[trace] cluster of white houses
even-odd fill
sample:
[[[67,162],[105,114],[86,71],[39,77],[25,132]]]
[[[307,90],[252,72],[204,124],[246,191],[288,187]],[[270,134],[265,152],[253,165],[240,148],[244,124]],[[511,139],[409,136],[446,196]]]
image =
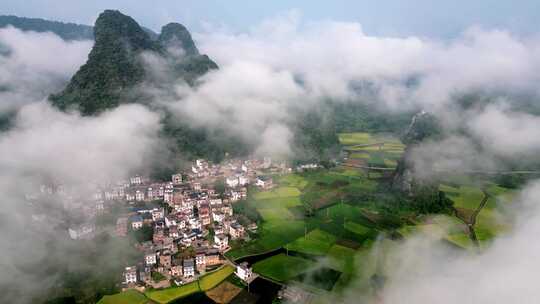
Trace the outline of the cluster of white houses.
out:
[[[271,163],[267,160],[232,161],[219,165],[212,165],[203,160],[197,160],[189,172],[173,175],[169,183],[152,183],[139,176],[131,177],[128,185],[124,185],[121,189],[117,187],[103,191],[103,199],[108,200],[116,198],[123,193],[126,201],[143,202],[132,208],[130,215],[118,218],[116,232],[118,236],[125,236],[129,230],[137,230],[147,226],[153,230],[153,236],[151,241],[139,244],[139,249],[144,252],[144,260],[140,265],[127,267],[124,275],[125,283],[151,283],[151,272],[158,272],[167,278],[185,282],[195,279],[199,275],[205,273],[207,269],[216,267],[224,262],[223,253],[230,249],[228,241],[243,239],[248,236],[248,231],[256,232],[257,224],[243,220],[243,226],[234,213],[232,204],[247,197],[248,185],[254,185],[267,189],[272,187],[272,179],[258,174],[258,170],[269,168]],[[226,186],[224,192],[218,193],[215,188],[215,182],[219,179],[223,179]],[[156,199],[162,200],[164,204],[155,204]],[[245,274],[240,270],[241,275]]]
[[[122,208],[129,208],[128,212],[122,214],[116,221],[116,236],[126,237],[130,230],[152,229],[152,240],[136,245],[144,254],[144,259],[138,264],[126,268],[124,276],[125,283],[151,283],[152,272],[157,272],[169,279],[184,281],[192,280],[209,269],[224,263],[223,253],[230,249],[229,242],[246,238],[257,229],[256,223],[251,222],[245,217],[239,218],[233,211],[233,203],[246,198],[249,185],[265,189],[273,187],[273,180],[268,174],[291,171],[284,164],[272,165],[271,159],[266,159],[230,160],[220,164],[214,164],[202,159],[196,160],[189,170],[171,176],[171,180],[167,182],[156,182],[139,175],[133,176],[126,181],[104,185],[94,185],[88,188],[96,189],[83,193],[68,189],[59,183],[41,187],[37,193],[27,195],[28,200],[38,200],[41,195],[60,195],[66,206],[83,220],[70,226],[67,232],[72,239],[86,239],[94,237],[96,230],[95,217],[115,204],[121,204]],[[223,181],[225,187],[221,186],[216,191],[217,181]],[[240,276],[246,276],[249,272],[244,273],[243,268],[237,271]],[[40,219],[39,213],[32,218]]]

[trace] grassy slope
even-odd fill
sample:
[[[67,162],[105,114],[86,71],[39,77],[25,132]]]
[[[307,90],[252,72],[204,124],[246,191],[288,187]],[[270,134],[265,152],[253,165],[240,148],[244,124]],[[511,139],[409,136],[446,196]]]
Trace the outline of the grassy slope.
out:
[[[339,137],[341,145],[349,146],[348,149],[351,150],[350,158],[355,159],[360,159],[365,161],[372,166],[382,166],[392,168],[397,166],[397,160],[400,158],[404,151],[405,146],[397,138],[383,134],[355,133],[340,133]],[[377,144],[383,142],[383,146],[366,146],[354,147],[354,145],[366,145]]]
[[[333,245],[327,253],[329,260],[330,268],[337,270],[341,272],[349,273],[354,271],[354,259],[356,251],[350,248],[339,245]]]
[[[148,299],[142,294],[137,291],[133,290],[129,290],[124,292],[113,295],[107,295],[102,298],[97,304],[144,304],[149,303]]]
[[[288,256],[284,254],[279,254],[259,262],[258,262],[253,265],[253,271],[261,275],[280,282],[284,282],[290,280],[314,265],[314,262],[301,258],[292,256]]]
[[[316,229],[309,232],[305,237],[303,236],[297,239],[293,242],[286,245],[286,248],[291,251],[295,251],[308,254],[315,255],[325,255],[336,241],[336,237],[330,233],[317,229]]]
[[[295,215],[288,209],[302,205],[299,199],[300,191],[298,188],[289,186],[291,184],[303,184],[303,180],[298,176],[291,175],[290,177],[280,181],[284,185],[276,188],[269,191],[257,192],[249,199],[248,203],[255,207],[264,220],[259,226],[259,235],[257,239],[239,248],[235,248],[226,254],[233,259],[248,255],[261,253],[273,250],[279,248],[301,236],[304,232],[305,224],[303,220],[297,220]]]
[[[199,281],[195,281],[178,287],[174,287],[161,290],[153,290],[145,293],[148,298],[159,303],[168,303],[177,299],[182,298],[200,291],[206,291],[216,286],[234,272],[234,268],[228,264],[216,270],[201,277]]]
[[[230,275],[234,272],[235,268],[230,265],[226,265],[216,271],[211,273],[211,274],[203,276],[200,280],[200,288],[204,291],[210,290],[216,286],[224,280]]]
[[[200,291],[200,289],[197,280],[188,284],[183,285],[179,287],[174,287],[161,290],[155,290],[149,291],[145,293],[148,298],[156,302],[161,304],[168,303],[172,301],[189,295]]]

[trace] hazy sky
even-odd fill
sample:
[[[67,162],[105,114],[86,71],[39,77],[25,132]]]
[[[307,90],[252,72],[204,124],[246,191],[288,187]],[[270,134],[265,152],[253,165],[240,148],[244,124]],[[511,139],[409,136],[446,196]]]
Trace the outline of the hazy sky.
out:
[[[242,31],[261,20],[289,10],[297,10],[303,15],[305,20],[314,21],[329,19],[344,21],[355,21],[362,24],[366,32],[374,34],[397,35],[413,35],[446,37],[453,36],[472,25],[481,25],[488,28],[505,28],[517,33],[536,33],[538,28],[538,19],[540,15],[540,0],[461,0],[445,1],[423,0],[336,0],[330,1],[308,0],[274,0],[270,1],[236,0],[228,1],[206,0],[189,1],[183,0],[164,0],[144,1],[122,0],[2,0],[0,4],[0,14],[12,14],[23,16],[38,17],[91,24],[102,10],[109,8],[118,9],[134,17],[141,23],[157,31],[165,22],[178,21],[197,31],[206,23],[225,25],[235,30]]]

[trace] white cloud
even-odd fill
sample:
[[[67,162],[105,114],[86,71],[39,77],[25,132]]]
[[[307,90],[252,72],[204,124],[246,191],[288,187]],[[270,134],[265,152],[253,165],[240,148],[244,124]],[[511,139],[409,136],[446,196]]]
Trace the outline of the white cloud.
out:
[[[54,34],[48,33],[24,32],[11,27],[0,29],[0,78],[0,113],[10,110],[14,110],[27,103],[42,100],[52,93],[61,90],[77,69],[85,62],[93,41],[82,41],[66,42]]]
[[[2,196],[0,215],[0,288],[6,291],[1,297],[6,302],[31,303],[55,284],[62,268],[91,272],[81,257],[79,243],[69,242],[65,226],[68,222],[66,215],[62,211],[65,203],[85,203],[95,184],[103,184],[123,179],[135,171],[147,168],[148,162],[157,157],[156,152],[162,144],[157,135],[160,129],[159,116],[140,105],[124,105],[96,117],[82,117],[77,113],[62,113],[45,102],[27,104],[21,108],[11,129],[0,134],[0,192]],[[33,194],[39,191],[39,185],[50,180],[63,183],[73,196],[74,201],[51,198],[31,203],[25,199],[25,194]],[[43,222],[33,220],[33,214],[48,214]],[[48,271],[42,272],[40,266],[45,261]],[[114,245],[111,241],[111,252]],[[103,255],[111,254],[103,251]]]
[[[3,157],[0,163],[4,177],[12,177],[21,172],[29,172],[46,175],[70,182],[83,182],[110,180],[123,177],[131,170],[143,166],[145,158],[157,146],[158,140],[157,134],[160,127],[158,115],[139,105],[122,106],[98,117],[82,117],[77,113],[63,113],[53,108],[45,102],[29,104],[21,109],[16,119],[14,127],[0,136],[0,151],[11,157]]]
[[[518,202],[513,203],[514,208],[521,208],[515,230],[507,235],[500,236],[490,247],[480,254],[470,253],[455,254],[440,246],[440,244],[423,238],[414,238],[396,249],[389,261],[391,267],[385,267],[388,271],[388,280],[383,293],[383,303],[451,304],[455,303],[466,304],[478,304],[537,303],[540,296],[540,291],[536,283],[536,271],[540,266],[537,258],[540,254],[540,244],[534,241],[540,230],[540,210],[538,206],[538,198],[540,194],[540,182],[536,181],[522,192]]]
[[[516,37],[504,30],[488,30],[480,28],[471,28],[456,39],[445,41],[416,37],[398,38],[366,35],[359,23],[329,21],[303,24],[296,14],[268,21],[246,33],[236,34],[223,29],[213,29],[209,32],[196,35],[203,51],[209,54],[223,67],[239,61],[256,62],[276,71],[285,71],[302,79],[310,96],[340,99],[357,98],[358,93],[351,89],[351,83],[368,82],[379,91],[385,108],[402,109],[411,104],[417,105],[430,110],[443,110],[455,94],[479,90],[516,92],[525,90],[538,93],[537,83],[540,78],[540,45],[537,39]],[[415,85],[407,86],[407,81],[414,78],[419,82]]]
[[[473,135],[481,142],[483,146],[497,154],[503,156],[516,159],[525,156],[532,157],[536,157],[540,151],[540,117],[526,113],[512,111],[503,105],[490,105],[483,111],[473,118],[469,123],[469,127]]]

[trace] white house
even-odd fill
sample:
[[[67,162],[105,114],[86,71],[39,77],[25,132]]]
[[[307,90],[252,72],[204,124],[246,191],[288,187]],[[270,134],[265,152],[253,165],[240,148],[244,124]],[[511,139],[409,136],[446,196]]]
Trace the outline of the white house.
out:
[[[193,259],[187,259],[183,261],[183,276],[186,277],[193,277],[195,274],[195,264]]]
[[[135,195],[135,200],[138,201],[143,201],[145,197],[145,192],[141,190],[136,190]]]
[[[199,253],[198,255],[197,253],[195,260],[197,267],[197,268],[201,268],[206,265],[206,258],[205,260],[206,255],[203,253]]]
[[[217,235],[226,233],[225,232],[225,230],[223,226],[221,225],[215,225],[214,228],[214,233]]]
[[[137,281],[137,270],[135,266],[125,267],[124,278],[125,276],[125,283],[127,284],[132,283],[136,283]]]
[[[234,188],[238,186],[239,185],[239,181],[237,177],[229,177],[227,178],[226,179],[226,183],[229,187]]]
[[[154,196],[157,197],[162,197],[164,196],[164,192],[165,188],[162,186],[157,186],[157,187],[154,191]]]
[[[139,185],[143,183],[142,177],[140,175],[136,175],[136,176],[130,178],[130,183],[133,185]]]
[[[145,262],[147,266],[154,265],[157,263],[157,259],[156,254],[155,252],[149,252],[145,254]]]
[[[164,209],[162,208],[154,208],[152,211],[152,217],[153,221],[157,221],[164,218]]]
[[[238,176],[238,184],[241,186],[247,186],[245,185],[249,184],[249,180],[246,176],[242,175]]]
[[[224,206],[220,208],[221,212],[222,212],[226,215],[231,216],[233,215],[233,208],[229,205],[224,205]]]
[[[252,269],[247,266],[249,265],[245,262],[238,265],[237,265],[235,274],[242,280],[247,282],[251,277],[253,274]]]
[[[135,193],[131,191],[125,191],[125,199],[128,201],[134,201],[136,197],[135,198]]]
[[[177,221],[176,217],[172,215],[169,215],[165,217],[165,221],[166,227],[175,226],[177,225]]]
[[[89,239],[93,238],[95,230],[95,225],[90,223],[86,223],[79,225],[70,227],[68,230],[71,239]]]
[[[238,239],[244,237],[245,233],[245,230],[243,226],[237,223],[234,223],[230,225],[229,229],[229,233],[231,237],[231,239]]]
[[[226,235],[222,234],[218,234],[214,235],[214,247],[220,249],[218,250],[222,251],[228,248],[228,238]]]
[[[179,173],[177,174],[172,175],[172,183],[175,184],[181,184],[182,182],[182,175]]]
[[[212,198],[214,199],[210,199],[209,202],[211,206],[220,205],[222,204],[222,199],[218,198]]]
[[[208,162],[206,160],[202,159],[197,159],[196,162],[196,166],[200,168],[201,169],[208,168]]]
[[[172,203],[173,201],[174,193],[173,189],[166,189],[165,188],[163,197],[164,202],[168,203]]]
[[[202,227],[201,221],[197,218],[190,218],[189,223],[191,229],[201,229]]]
[[[170,226],[169,229],[169,237],[174,238],[172,239],[177,239],[181,236],[180,235],[178,231],[178,227],[176,226]]]
[[[232,202],[235,202],[241,199],[242,197],[241,193],[238,191],[230,191],[229,193],[229,197]]]
[[[154,189],[152,187],[148,187],[147,191],[147,195],[146,196],[148,200],[153,200],[154,198]]]
[[[273,182],[272,179],[273,178],[262,176],[258,177],[257,177],[256,181],[256,185],[262,188],[266,188],[264,189],[271,187]]]
[[[131,226],[133,230],[137,230],[143,227],[143,218],[141,216],[137,215],[131,217]]]
[[[225,216],[226,215],[221,212],[212,212],[212,218],[214,222],[216,222],[220,223],[224,220]]]

